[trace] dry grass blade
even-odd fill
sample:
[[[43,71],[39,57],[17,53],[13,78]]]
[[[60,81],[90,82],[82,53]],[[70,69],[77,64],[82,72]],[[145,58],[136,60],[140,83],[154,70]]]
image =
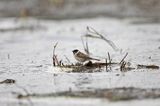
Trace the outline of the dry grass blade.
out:
[[[123,61],[120,67],[120,71],[123,72],[124,72],[126,64],[127,63]]]
[[[72,64],[68,57],[65,55],[64,56],[68,62],[68,63]]]
[[[110,40],[109,40],[106,38],[101,34],[97,32],[94,28],[90,27],[87,26],[87,31],[90,32],[92,34],[88,34],[87,33],[86,37],[97,38],[101,39],[105,41],[116,51],[118,51],[119,50],[117,46],[116,48],[116,45]],[[99,35],[97,36],[99,37],[97,37],[93,35],[90,35],[93,34]]]
[[[53,58],[53,66],[56,66],[55,62],[55,58],[53,56],[52,60]]]
[[[58,44],[58,42],[54,45],[53,52],[53,58],[52,56],[53,62],[53,66],[56,66],[56,63],[59,64],[58,61],[57,56],[55,54],[55,50]]]
[[[86,38],[86,50],[87,54],[89,54],[89,50],[87,37]]]
[[[109,63],[111,63],[111,58],[109,53],[108,51],[108,55]]]
[[[106,71],[107,73],[108,67],[107,58],[105,59],[106,63]]]
[[[102,39],[100,37],[89,34],[86,34],[85,37],[95,38],[100,39]]]
[[[61,66],[60,61],[59,62],[56,54],[55,57],[54,55],[56,65]]]
[[[127,52],[124,57],[122,59],[119,64],[121,64],[127,56],[128,54]]]
[[[111,57],[109,51],[107,54],[108,54],[109,63],[110,65],[112,60]],[[109,66],[110,70],[112,70],[111,66]]]
[[[144,69],[142,68],[151,69],[159,69],[159,66],[155,65],[142,65],[138,64],[137,67],[137,69]]]
[[[58,42],[54,45],[53,54],[54,56],[55,54],[55,50],[58,44]]]
[[[84,50],[89,56],[89,50],[87,37],[85,40],[85,43],[84,40],[83,36],[81,36],[81,40],[83,45]]]

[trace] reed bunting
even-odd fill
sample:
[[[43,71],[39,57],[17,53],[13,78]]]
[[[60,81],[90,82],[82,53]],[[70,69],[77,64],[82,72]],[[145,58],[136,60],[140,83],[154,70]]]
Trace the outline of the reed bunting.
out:
[[[84,62],[90,60],[94,60],[101,61],[98,59],[93,58],[88,55],[83,53],[76,49],[72,51],[74,56],[76,60],[80,62]]]

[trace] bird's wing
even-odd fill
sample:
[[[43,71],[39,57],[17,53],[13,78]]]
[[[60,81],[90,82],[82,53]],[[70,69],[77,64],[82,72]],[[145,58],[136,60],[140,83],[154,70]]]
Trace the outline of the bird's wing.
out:
[[[80,52],[76,54],[78,56],[76,57],[82,58],[95,60],[99,61],[101,60],[93,58],[88,55],[81,52]]]
[[[83,58],[91,58],[89,56],[81,52],[80,51],[77,55],[78,57]]]

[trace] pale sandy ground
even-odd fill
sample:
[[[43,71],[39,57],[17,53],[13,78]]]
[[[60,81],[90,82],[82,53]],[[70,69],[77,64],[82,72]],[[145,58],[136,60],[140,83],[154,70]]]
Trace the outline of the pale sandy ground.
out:
[[[1,106],[16,106],[33,105],[27,100],[16,100],[16,94],[12,93],[13,92],[25,93],[22,87],[26,89],[30,93],[43,93],[54,92],[67,91],[71,88],[73,90],[92,90],[98,88],[130,87],[147,88],[160,88],[160,75],[159,70],[135,70],[124,73],[123,74],[118,70],[113,69],[111,72],[89,73],[67,73],[63,72],[59,73],[55,72],[55,70],[52,66],[52,55],[53,45],[58,41],[58,46],[56,50],[59,58],[63,59],[66,64],[67,62],[64,56],[65,55],[70,58],[71,62],[75,62],[71,51],[76,48],[77,48],[83,51],[83,48],[80,37],[86,33],[86,26],[90,26],[106,36],[109,39],[113,41],[122,52],[116,52],[102,40],[89,39],[89,47],[92,55],[101,59],[107,56],[107,52],[110,52],[113,61],[119,61],[127,51],[129,54],[126,60],[130,62],[133,67],[136,67],[136,64],[153,64],[160,65],[160,34],[160,23],[144,23],[134,24],[132,23],[138,20],[134,19],[121,19],[99,18],[88,19],[66,20],[61,21],[43,20],[30,19],[26,20],[19,20],[12,18],[8,19],[0,19],[0,80],[11,78],[16,80],[16,84],[10,85],[0,84],[0,102]],[[32,103],[36,106],[58,106],[97,106],[102,105],[115,106],[119,105],[128,106],[128,105],[135,106],[143,105],[150,106],[155,106],[160,105],[159,99],[135,100],[132,101],[110,102],[104,99],[85,99],[62,97],[64,98],[35,98],[31,99]],[[18,28],[22,26],[24,27],[22,29]],[[15,26],[17,28],[15,32],[14,30]],[[57,76],[54,76],[54,73],[57,73]],[[116,76],[116,74],[120,74],[120,76]]]

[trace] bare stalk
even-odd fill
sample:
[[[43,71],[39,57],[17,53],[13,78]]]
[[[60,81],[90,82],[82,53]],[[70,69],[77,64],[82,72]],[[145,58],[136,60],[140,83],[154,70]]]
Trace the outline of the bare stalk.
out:
[[[89,50],[87,36],[84,42],[83,36],[81,36],[81,40],[83,45],[84,51],[88,54],[89,54]]]
[[[57,46],[58,42],[54,45],[53,52],[53,58],[52,56],[53,62],[53,66],[56,66],[56,62],[58,61],[55,54],[55,50]]]
[[[106,73],[108,69],[108,67],[107,58],[105,59],[106,61]]]
[[[91,33],[92,34],[86,34],[85,37],[88,37],[101,39],[108,43],[115,51],[118,51],[119,50],[117,46],[110,40],[106,38],[101,34],[97,32],[94,28],[90,27],[87,26],[87,31]],[[99,36],[96,36],[97,34]],[[93,33],[94,35],[92,35]],[[95,35],[95,34],[96,34],[96,35]]]
[[[111,58],[109,53],[108,51],[108,55],[109,63],[111,63]]]
[[[64,56],[68,62],[68,63],[72,64],[68,57],[65,55]]]
[[[127,52],[124,57],[122,59],[119,64],[121,64],[127,56],[128,54]]]

